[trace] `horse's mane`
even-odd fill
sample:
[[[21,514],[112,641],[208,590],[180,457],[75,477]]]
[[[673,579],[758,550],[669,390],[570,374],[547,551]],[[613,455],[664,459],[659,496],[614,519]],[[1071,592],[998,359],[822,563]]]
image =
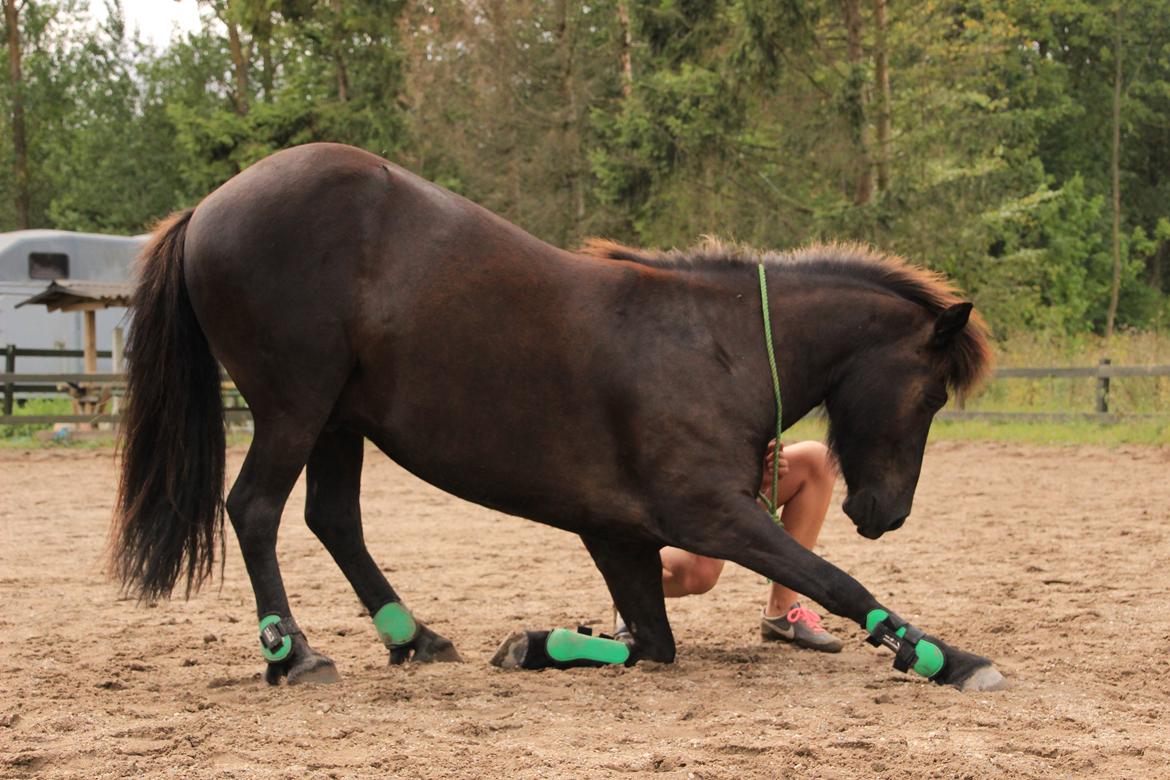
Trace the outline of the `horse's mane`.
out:
[[[629,261],[660,268],[692,268],[697,270],[713,268],[752,268],[761,262],[771,265],[787,265],[800,272],[860,280],[884,289],[937,315],[950,306],[963,302],[954,285],[942,274],[913,265],[900,257],[857,243],[812,244],[789,252],[763,252],[742,244],[727,242],[708,237],[697,246],[684,250],[638,250],[604,239],[589,239],[581,251],[594,257]],[[978,386],[990,373],[994,364],[987,325],[979,313],[973,310],[968,324],[954,339],[946,352],[948,385],[957,392],[967,392]]]

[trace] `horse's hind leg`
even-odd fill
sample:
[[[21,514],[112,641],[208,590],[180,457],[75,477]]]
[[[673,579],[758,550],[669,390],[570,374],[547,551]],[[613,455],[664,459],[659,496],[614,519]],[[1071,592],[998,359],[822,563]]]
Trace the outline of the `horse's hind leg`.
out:
[[[308,456],[315,433],[306,435],[303,420],[294,426],[295,417],[256,419],[256,432],[242,469],[227,499],[226,506],[241,549],[254,592],[261,625],[261,647],[267,661],[266,680],[275,685],[285,676],[289,683],[307,682],[331,682],[337,679],[336,668],[330,659],[312,649],[293,619],[276,556],[276,539],[282,511],[288,496]]]
[[[319,437],[309,458],[307,472],[306,524],[327,549],[349,581],[372,618],[384,609],[404,610],[398,596],[370,555],[364,541],[359,500],[364,438],[358,434],[343,430],[325,430]],[[407,641],[398,643],[388,634],[382,635],[389,648],[391,663],[401,663],[409,658],[416,661],[461,661],[451,642],[415,620],[415,634]]]
[[[674,662],[676,648],[666,612],[662,587],[662,567],[659,547],[653,543],[582,535],[583,540],[607,584],[616,606],[630,630],[635,642],[631,649],[631,660],[649,660],[667,663]]]

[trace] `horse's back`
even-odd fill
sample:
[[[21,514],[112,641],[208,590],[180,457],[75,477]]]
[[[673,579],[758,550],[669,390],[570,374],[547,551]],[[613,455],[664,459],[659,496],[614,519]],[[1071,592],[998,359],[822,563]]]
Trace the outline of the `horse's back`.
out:
[[[572,323],[575,311],[601,305],[582,272],[559,251],[472,203],[371,154],[344,145],[316,144],[280,152],[248,169],[211,194],[195,211],[187,234],[186,279],[196,313],[217,358],[223,363],[258,417],[316,412],[359,430],[406,459],[431,459],[435,443],[449,439],[444,457],[454,457],[462,430],[476,427],[482,439],[510,436],[508,416],[483,404],[484,397],[530,397],[524,405],[539,408],[595,392],[580,354],[597,351]]]
[[[535,257],[558,251],[479,206],[371,153],[349,146],[320,143],[281,151],[248,168],[208,196],[196,209],[187,232],[185,279],[198,306],[220,310],[227,306],[256,307],[267,303],[275,313],[310,313],[326,307],[336,315],[358,315],[370,308],[369,295],[379,296],[373,305],[384,313],[395,306],[396,295],[441,274],[460,275],[471,262],[490,265],[494,258]]]
[[[356,269],[371,254],[380,251],[375,242],[382,235],[407,226],[417,232],[425,232],[429,224],[457,218],[460,210],[453,196],[377,156],[356,148],[334,144],[310,144],[276,153],[240,173],[204,199],[193,214],[187,237],[187,282],[194,289],[221,283],[223,277],[246,279],[261,275],[297,274],[300,278],[326,268],[332,277],[343,275],[345,267]]]

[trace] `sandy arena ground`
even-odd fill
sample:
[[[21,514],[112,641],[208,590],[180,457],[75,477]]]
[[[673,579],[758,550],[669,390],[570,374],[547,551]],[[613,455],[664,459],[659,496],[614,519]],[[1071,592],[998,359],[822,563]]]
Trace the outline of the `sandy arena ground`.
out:
[[[912,621],[956,644],[992,657],[1016,685],[1005,693],[964,695],[892,671],[889,653],[863,645],[861,632],[832,616],[825,622],[850,640],[841,655],[827,656],[759,642],[756,621],[765,586],[761,577],[732,565],[712,593],[669,604],[680,650],[676,665],[544,673],[500,672],[486,663],[498,642],[512,629],[596,622],[609,629],[610,603],[600,577],[575,536],[461,502],[418,481],[376,453],[367,457],[364,497],[366,534],[373,553],[415,612],[456,643],[467,663],[388,667],[384,651],[345,580],[300,520],[304,484],[293,493],[282,528],[280,556],[296,615],[316,648],[335,658],[344,680],[333,687],[268,687],[262,682],[251,591],[230,531],[225,578],[193,599],[143,608],[122,600],[99,572],[114,483],[115,461],[104,451],[0,451],[0,777],[233,777],[524,778],[651,775],[693,778],[971,778],[1170,778],[1170,448],[1093,449],[942,443],[929,450],[913,517],[903,529],[873,543],[858,536],[835,504],[819,549]],[[231,451],[231,468],[238,468],[243,451]]]

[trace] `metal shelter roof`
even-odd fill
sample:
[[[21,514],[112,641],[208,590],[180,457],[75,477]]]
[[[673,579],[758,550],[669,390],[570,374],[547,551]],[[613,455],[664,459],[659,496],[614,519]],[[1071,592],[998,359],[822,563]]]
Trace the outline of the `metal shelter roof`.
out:
[[[17,308],[29,305],[45,305],[49,311],[76,311],[128,306],[133,287],[132,283],[113,283],[67,280],[54,280],[40,293],[17,304]]]

